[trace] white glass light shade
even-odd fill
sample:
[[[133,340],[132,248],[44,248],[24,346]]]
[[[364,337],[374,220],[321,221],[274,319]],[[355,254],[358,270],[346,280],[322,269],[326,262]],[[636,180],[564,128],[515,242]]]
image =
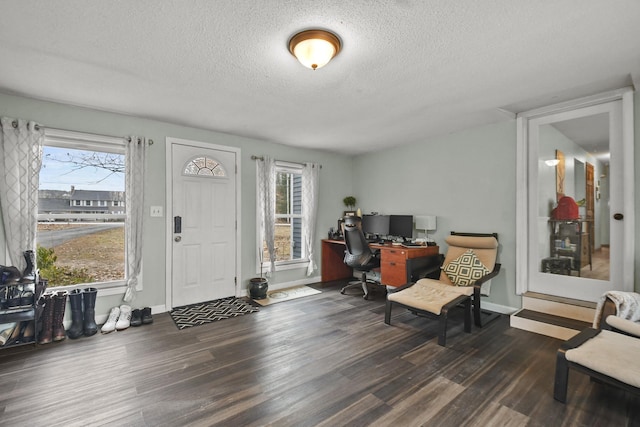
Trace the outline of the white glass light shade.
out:
[[[552,159],[550,160],[546,160],[545,163],[548,166],[555,166],[559,164],[559,160],[557,159]]]
[[[297,34],[292,37],[289,43],[289,51],[296,57],[300,63],[306,67],[314,70],[322,67],[328,63],[340,50],[341,44],[339,39],[332,33],[322,30],[308,30]]]
[[[422,216],[415,216],[415,228],[418,230],[436,230],[436,216],[430,215],[424,215]]]

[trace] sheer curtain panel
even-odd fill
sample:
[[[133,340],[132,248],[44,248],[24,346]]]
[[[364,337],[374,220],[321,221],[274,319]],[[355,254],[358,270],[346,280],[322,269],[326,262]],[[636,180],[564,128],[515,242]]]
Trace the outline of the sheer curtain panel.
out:
[[[302,178],[303,188],[302,194],[303,200],[303,234],[305,237],[305,248],[309,261],[307,269],[307,275],[310,276],[317,267],[314,261],[314,253],[313,251],[315,243],[316,223],[318,204],[319,182],[319,173],[320,165],[315,163],[305,163],[302,172],[303,180]]]
[[[123,300],[128,303],[135,299],[138,280],[141,271],[142,251],[142,240],[144,209],[144,183],[146,151],[149,145],[146,138],[130,136],[126,145],[125,207],[127,216],[126,243],[126,267],[127,287]]]
[[[263,260],[262,252],[263,254],[262,240],[266,241],[270,263],[270,272],[275,272],[275,261],[276,257],[275,248],[275,187],[276,183],[275,160],[265,155],[264,159],[256,161],[257,169],[258,191],[258,212],[260,213],[259,226],[259,240],[257,245],[259,258],[257,259]]]
[[[35,250],[37,225],[39,175],[42,159],[42,147],[44,136],[44,131],[31,121],[1,117],[0,149],[0,162],[2,169],[0,180],[0,207],[2,214],[6,242],[11,263],[23,271],[26,266],[25,260],[22,255],[25,250]]]

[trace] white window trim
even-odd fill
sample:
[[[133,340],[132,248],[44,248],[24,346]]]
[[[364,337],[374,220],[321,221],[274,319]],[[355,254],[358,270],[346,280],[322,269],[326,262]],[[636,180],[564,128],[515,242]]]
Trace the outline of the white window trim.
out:
[[[123,138],[112,137],[101,135],[57,129],[46,128],[43,145],[53,147],[106,152],[125,155],[126,140]],[[52,289],[61,290],[71,290],[81,288],[93,287],[99,290],[101,296],[121,294],[126,290],[126,254],[127,252],[125,247],[125,259],[124,263],[125,271],[125,279],[106,282],[94,282],[63,286],[58,286]],[[114,219],[125,218],[125,214],[120,213],[118,214],[90,214],[91,218],[105,216]],[[141,267],[138,283],[136,287],[136,291],[143,291],[143,286],[142,273],[143,267]],[[75,214],[74,217],[81,217],[83,214]]]
[[[304,258],[293,260],[275,261],[275,271],[283,271],[301,269],[307,269],[310,261],[306,253]],[[276,161],[276,172],[280,171],[291,172],[302,174],[302,165],[297,163],[282,161]],[[256,215],[256,241],[261,243],[262,237],[260,234],[260,215]],[[262,274],[270,268],[270,264],[269,260],[263,260],[262,265]],[[261,274],[259,254],[256,254],[256,274]],[[302,218],[302,213],[300,214],[294,214],[285,216],[276,214],[276,218],[281,217],[288,217],[293,218],[297,217]],[[259,177],[256,177],[256,189],[260,183],[258,181]],[[259,196],[257,191],[256,193],[256,201]],[[302,241],[304,241],[305,235],[302,236]]]

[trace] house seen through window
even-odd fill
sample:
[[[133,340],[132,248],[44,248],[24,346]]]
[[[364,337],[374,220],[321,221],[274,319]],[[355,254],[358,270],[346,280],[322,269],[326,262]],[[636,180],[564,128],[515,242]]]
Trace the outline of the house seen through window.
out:
[[[41,277],[49,280],[49,287],[89,283],[93,286],[125,280],[125,164],[124,145],[101,142],[86,143],[80,144],[73,140],[64,141],[59,138],[52,140],[45,138],[43,150],[43,161],[39,179],[37,245],[38,265]]]
[[[306,261],[306,257],[302,243],[302,174],[299,168],[278,167],[276,174],[276,185],[275,244],[276,262],[280,264],[293,262]],[[269,257],[266,242],[263,242],[263,262],[268,263]]]

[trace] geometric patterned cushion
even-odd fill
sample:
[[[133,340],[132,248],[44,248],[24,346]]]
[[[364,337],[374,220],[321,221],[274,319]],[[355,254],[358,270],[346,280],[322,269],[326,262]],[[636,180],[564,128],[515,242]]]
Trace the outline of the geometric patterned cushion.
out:
[[[490,273],[490,272],[485,266],[477,257],[473,250],[470,249],[443,267],[443,270],[454,284],[458,286],[468,286],[473,284],[477,280]]]

